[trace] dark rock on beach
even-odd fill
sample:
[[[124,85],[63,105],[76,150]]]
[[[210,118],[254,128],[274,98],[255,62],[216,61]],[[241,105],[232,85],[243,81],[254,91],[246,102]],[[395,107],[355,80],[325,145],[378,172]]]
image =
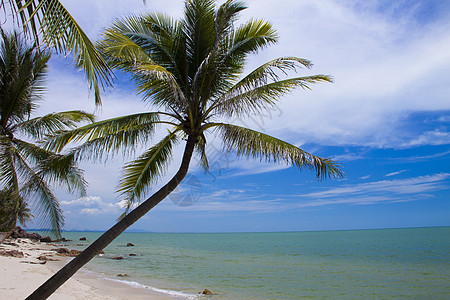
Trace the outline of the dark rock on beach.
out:
[[[48,242],[53,242],[51,238],[52,237],[46,236],[42,237],[41,237],[39,241],[41,242],[50,243]]]
[[[86,237],[82,237],[78,240],[82,241],[86,241]]]
[[[123,274],[117,274],[117,277],[128,277],[129,275],[125,273]]]
[[[74,257],[80,254],[83,251],[75,250],[70,250],[66,248],[58,248],[56,249],[52,249],[55,251],[61,256],[65,256]]]
[[[36,259],[43,261],[58,261],[60,260],[56,259],[43,255],[40,256]]]
[[[0,256],[12,257],[23,258],[24,256],[23,252],[16,250],[8,250],[0,249]]]
[[[131,243],[129,243],[128,242],[127,247],[131,247],[135,245]]]
[[[19,227],[17,229],[13,230],[10,236],[10,237],[15,239],[19,238],[23,238],[30,239],[35,241],[39,241],[42,238],[40,234],[36,233],[29,233]]]
[[[121,260],[125,258],[122,256],[116,256],[111,258],[111,259],[117,260]]]
[[[137,254],[131,253],[130,252],[129,256],[137,256]]]

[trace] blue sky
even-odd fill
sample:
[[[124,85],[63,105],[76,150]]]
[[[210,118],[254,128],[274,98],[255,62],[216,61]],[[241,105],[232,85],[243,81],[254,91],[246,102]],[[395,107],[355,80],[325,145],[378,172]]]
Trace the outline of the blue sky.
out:
[[[132,227],[152,231],[175,232],[280,231],[373,228],[450,225],[450,78],[450,3],[446,1],[415,1],[285,0],[276,2],[269,0],[251,0],[241,19],[264,18],[272,23],[280,34],[280,43],[249,59],[249,70],[270,59],[281,56],[296,56],[309,59],[314,63],[314,69],[301,72],[305,75],[321,73],[332,74],[335,83],[317,85],[310,91],[297,91],[283,98],[277,106],[266,114],[233,121],[284,139],[316,155],[334,158],[340,162],[346,174],[343,180],[317,182],[312,172],[235,157],[220,151],[220,143],[211,135],[209,152],[212,169],[205,175],[194,159],[187,179],[172,195]],[[111,226],[122,210],[118,202],[120,198],[114,192],[124,160],[118,156],[105,163],[81,163],[90,186],[87,198],[58,192],[66,218],[66,229],[104,230]],[[107,0],[91,1],[63,1],[91,38],[97,39],[101,30],[115,18],[128,14],[156,10],[175,16],[181,16],[183,4],[182,0],[148,1],[145,6],[140,0],[117,1]],[[54,56],[51,62],[46,102],[42,104],[41,113],[80,108],[94,112],[93,99],[81,74],[72,68],[70,59]],[[141,102],[127,76],[119,74],[116,85],[104,95],[99,119],[152,109]],[[183,147],[175,150],[172,166],[160,183],[148,191],[154,191],[177,171]]]

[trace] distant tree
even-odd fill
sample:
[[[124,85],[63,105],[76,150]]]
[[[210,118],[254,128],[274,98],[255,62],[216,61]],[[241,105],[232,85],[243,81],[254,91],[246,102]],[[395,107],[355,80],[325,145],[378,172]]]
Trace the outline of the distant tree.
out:
[[[70,141],[85,142],[71,151],[80,159],[100,159],[104,153],[131,150],[152,138],[156,129],[161,126],[168,126],[167,134],[135,160],[125,166],[119,189],[129,206],[122,219],[33,293],[28,299],[45,299],[113,240],[172,192],[187,174],[193,153],[197,152],[205,169],[209,166],[206,149],[208,131],[222,137],[224,149],[243,156],[274,162],[283,162],[301,169],[306,168],[313,170],[319,179],[343,176],[339,166],[332,160],[315,156],[289,143],[261,132],[226,122],[234,117],[243,117],[251,113],[261,113],[275,104],[281,96],[298,87],[308,89],[312,83],[332,81],[328,75],[318,75],[281,79],[280,76],[303,67],[311,67],[310,61],[294,57],[282,57],[269,61],[242,77],[247,56],[277,42],[278,37],[272,26],[264,20],[252,20],[239,26],[233,26],[239,12],[246,9],[242,2],[228,0],[217,9],[213,0],[185,0],[184,19],[176,20],[162,14],[154,13],[141,16],[131,16],[115,22],[105,33],[99,47],[112,67],[131,73],[139,91],[144,100],[159,108],[157,112],[146,112],[102,121],[56,135],[48,141],[48,148],[60,152]],[[129,213],[129,209],[146,195],[148,188],[158,180],[167,168],[175,145],[183,140],[187,141],[179,170],[167,184]]]
[[[0,191],[0,231],[5,232],[9,231],[16,227],[18,221],[22,226],[26,227],[26,222],[30,221],[34,217],[23,198],[19,196],[19,199],[15,199],[8,191]]]
[[[18,220],[22,223],[28,219],[25,199],[35,199],[38,214],[47,228],[51,228],[55,234],[59,236],[64,220],[62,212],[57,200],[51,189],[51,185],[56,184],[66,186],[70,192],[77,190],[85,192],[86,183],[82,176],[82,171],[78,168],[73,155],[61,155],[44,149],[36,143],[46,135],[63,129],[72,128],[81,121],[93,121],[93,116],[81,111],[73,111],[49,114],[42,117],[31,118],[32,113],[38,108],[37,103],[41,100],[44,89],[43,85],[48,61],[50,57],[49,53],[39,51],[33,46],[27,46],[18,33],[6,34],[0,29],[1,38],[0,43],[0,172],[1,208],[11,212],[12,219],[6,220],[9,229],[13,228]],[[1,222],[0,227],[7,225]]]

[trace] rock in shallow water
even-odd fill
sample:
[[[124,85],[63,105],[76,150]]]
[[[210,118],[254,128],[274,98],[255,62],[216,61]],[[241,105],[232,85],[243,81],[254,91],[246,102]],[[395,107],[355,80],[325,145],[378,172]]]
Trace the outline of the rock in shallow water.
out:
[[[206,289],[204,289],[203,292],[202,292],[199,294],[206,295],[213,295],[213,294],[210,290]]]

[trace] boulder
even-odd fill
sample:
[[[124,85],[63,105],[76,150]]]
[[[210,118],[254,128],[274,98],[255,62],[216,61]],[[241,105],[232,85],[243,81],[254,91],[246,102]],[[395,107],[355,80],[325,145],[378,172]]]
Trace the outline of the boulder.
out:
[[[51,237],[47,236],[43,236],[45,237],[41,237],[39,241],[42,242],[48,243],[53,241],[52,240]]]
[[[213,295],[213,294],[210,290],[206,289],[205,289],[199,294],[206,295]]]
[[[75,250],[70,250],[66,248],[58,248],[56,249],[52,249],[55,251],[61,256],[65,256],[74,257],[80,254],[83,251]]]
[[[112,257],[111,259],[118,260],[122,260],[125,258],[122,256],[114,256],[116,257]]]
[[[66,248],[56,248],[58,249],[53,249],[53,251],[55,251],[60,254],[69,254],[70,252],[70,250]]]
[[[125,273],[123,274],[117,274],[117,277],[128,277],[129,275]]]
[[[135,245],[131,243],[129,243],[128,242],[127,247],[131,247]]]
[[[86,237],[82,237],[78,240],[82,241],[86,241]]]
[[[15,239],[19,238],[23,238],[30,239],[36,241],[40,240],[42,237],[37,233],[29,233],[19,227],[15,229],[12,232],[10,236]]]
[[[131,253],[130,252],[129,256],[137,256],[137,254]]]

